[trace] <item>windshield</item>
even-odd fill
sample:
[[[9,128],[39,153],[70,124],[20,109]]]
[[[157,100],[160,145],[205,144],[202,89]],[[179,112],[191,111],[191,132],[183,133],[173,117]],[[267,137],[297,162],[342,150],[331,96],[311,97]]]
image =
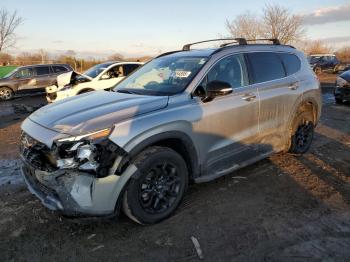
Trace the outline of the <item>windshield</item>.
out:
[[[322,57],[323,56],[309,56],[308,59],[309,63],[314,63],[319,61]]]
[[[193,78],[206,62],[208,58],[206,57],[193,57],[185,56],[181,57],[177,56],[165,56],[153,60],[142,67],[119,84],[116,87],[115,91],[149,95],[172,95],[183,91]]]
[[[99,75],[102,71],[106,69],[109,65],[103,64],[100,64],[96,65],[90,68],[86,71],[85,70],[84,75],[86,75],[92,78],[94,78]]]

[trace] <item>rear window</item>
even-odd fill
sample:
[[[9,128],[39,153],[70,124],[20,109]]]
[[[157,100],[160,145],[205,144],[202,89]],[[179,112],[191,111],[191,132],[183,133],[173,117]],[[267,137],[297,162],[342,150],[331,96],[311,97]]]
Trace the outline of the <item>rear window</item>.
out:
[[[137,64],[126,64],[122,67],[124,67],[124,75],[127,76],[135,70],[141,65]]]
[[[268,52],[258,52],[254,53],[249,53],[247,54],[251,66],[254,83],[259,83],[273,80],[278,79],[285,77],[285,73],[283,65],[281,60],[276,53]]]
[[[300,60],[296,55],[285,53],[280,53],[279,55],[282,60],[283,63],[286,70],[287,75],[290,75],[295,73],[299,71],[301,66],[301,64]]]
[[[43,66],[41,67],[36,67],[36,74],[40,76],[41,75],[48,75],[50,72],[50,70],[48,66]]]
[[[69,71],[63,66],[52,66],[53,72],[55,73],[59,73]]]

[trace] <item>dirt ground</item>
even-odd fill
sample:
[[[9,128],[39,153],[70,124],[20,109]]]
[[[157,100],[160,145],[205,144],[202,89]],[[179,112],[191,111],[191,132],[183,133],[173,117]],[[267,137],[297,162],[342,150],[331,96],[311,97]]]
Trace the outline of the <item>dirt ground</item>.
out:
[[[27,115],[17,108],[13,113],[9,103],[0,104],[0,185],[0,219],[0,261],[97,261],[195,261],[199,260],[190,236],[197,238],[204,255],[204,261],[350,261],[350,105],[336,105],[331,92],[333,80],[323,87],[324,106],[321,121],[316,130],[316,135],[311,151],[300,157],[287,154],[279,154],[212,182],[191,186],[184,201],[174,216],[159,224],[152,226],[139,226],[122,215],[119,220],[106,220],[84,225],[71,223],[43,207],[37,199],[28,192],[19,175],[17,149],[20,132],[20,124]],[[42,96],[15,99],[12,103],[22,103],[34,107],[45,102]]]

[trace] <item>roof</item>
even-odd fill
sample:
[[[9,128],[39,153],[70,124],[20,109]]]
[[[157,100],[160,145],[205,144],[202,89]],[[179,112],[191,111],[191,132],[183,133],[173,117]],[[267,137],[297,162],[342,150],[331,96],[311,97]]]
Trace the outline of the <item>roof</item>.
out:
[[[69,64],[61,63],[54,63],[52,64],[37,64],[27,65],[19,66],[18,68],[30,67],[39,66],[58,66],[56,65],[63,66],[67,66],[71,67],[70,66]]]
[[[312,54],[309,56],[335,56],[335,54]]]

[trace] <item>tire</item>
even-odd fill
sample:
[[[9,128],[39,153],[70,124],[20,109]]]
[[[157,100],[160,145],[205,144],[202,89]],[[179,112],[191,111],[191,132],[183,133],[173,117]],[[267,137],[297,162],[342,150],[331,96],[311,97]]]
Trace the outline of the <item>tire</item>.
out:
[[[140,153],[132,163],[139,169],[139,174],[135,177],[131,178],[124,193],[123,200],[123,210],[126,215],[137,223],[144,224],[154,224],[170,216],[176,209],[180,203],[188,187],[188,172],[186,164],[183,158],[176,152],[170,148],[155,146],[147,149]]]
[[[343,99],[337,98],[335,98],[335,102],[338,104],[343,104]]]
[[[93,91],[96,91],[93,89],[85,89],[81,91],[78,93],[78,95],[86,93]]]
[[[314,129],[313,116],[312,112],[308,111],[306,111],[298,114],[295,118],[292,125],[292,133],[290,145],[289,152],[295,154],[302,154],[306,153],[309,149],[311,145],[314,135]]]
[[[14,95],[14,93],[12,89],[7,87],[0,87],[0,100],[3,100],[4,101],[12,99]]]

